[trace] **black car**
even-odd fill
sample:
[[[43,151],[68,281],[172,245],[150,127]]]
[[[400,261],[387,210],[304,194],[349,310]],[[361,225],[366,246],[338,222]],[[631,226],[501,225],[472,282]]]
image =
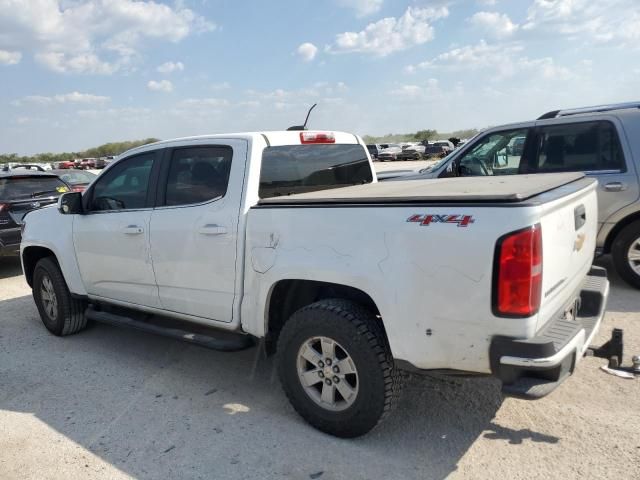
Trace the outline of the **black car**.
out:
[[[22,169],[7,171],[0,171],[0,255],[18,254],[21,237],[21,232],[20,228],[23,218],[28,212],[41,207],[55,203],[60,195],[71,190],[69,186],[57,176],[51,173]]]

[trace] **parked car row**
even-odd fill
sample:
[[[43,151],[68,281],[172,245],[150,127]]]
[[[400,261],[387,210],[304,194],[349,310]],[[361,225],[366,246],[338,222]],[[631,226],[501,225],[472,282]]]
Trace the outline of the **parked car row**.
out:
[[[54,168],[61,169],[78,169],[82,170],[95,169],[102,169],[106,167],[114,158],[112,155],[107,157],[93,158],[88,158],[78,159],[60,162]]]
[[[445,157],[455,149],[453,143],[448,140],[440,140],[432,142],[415,142],[395,144],[368,144],[367,148],[373,160],[384,161],[417,160],[425,160]]]

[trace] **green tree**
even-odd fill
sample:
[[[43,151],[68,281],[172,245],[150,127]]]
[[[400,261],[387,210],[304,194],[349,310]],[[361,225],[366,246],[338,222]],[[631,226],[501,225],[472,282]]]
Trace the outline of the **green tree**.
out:
[[[427,129],[425,130],[421,130],[415,133],[414,135],[414,139],[418,141],[426,141],[430,140],[434,138],[439,134],[436,130]]]

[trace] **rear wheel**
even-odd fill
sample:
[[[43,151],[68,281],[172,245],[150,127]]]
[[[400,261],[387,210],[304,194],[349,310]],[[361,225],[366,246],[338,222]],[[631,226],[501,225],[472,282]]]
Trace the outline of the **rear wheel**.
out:
[[[85,328],[86,324],[85,310],[86,306],[85,302],[72,297],[60,270],[56,262],[51,257],[40,259],[36,265],[33,278],[33,296],[41,318],[46,328],[55,335],[62,336],[73,334]]]
[[[624,280],[636,288],[640,288],[640,221],[636,221],[623,229],[617,236],[614,241],[611,249],[614,263],[617,271]]]
[[[278,344],[278,368],[283,388],[294,408],[309,423],[320,430],[336,436],[350,438],[365,434],[377,425],[391,410],[400,393],[400,376],[395,368],[385,337],[374,315],[356,303],[339,299],[329,299],[314,303],[294,313],[282,330]]]

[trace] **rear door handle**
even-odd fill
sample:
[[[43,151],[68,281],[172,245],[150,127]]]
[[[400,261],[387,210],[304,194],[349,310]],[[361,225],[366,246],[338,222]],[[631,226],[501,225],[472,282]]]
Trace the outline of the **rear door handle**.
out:
[[[613,192],[617,192],[621,191],[626,190],[627,187],[624,183],[620,182],[611,182],[604,185],[604,189],[607,191]]]
[[[143,228],[137,225],[128,225],[122,229],[123,233],[127,234],[128,235],[136,235],[141,234],[145,231],[144,230]]]
[[[198,233],[206,235],[221,235],[227,233],[226,227],[215,224],[206,224],[199,228]]]

